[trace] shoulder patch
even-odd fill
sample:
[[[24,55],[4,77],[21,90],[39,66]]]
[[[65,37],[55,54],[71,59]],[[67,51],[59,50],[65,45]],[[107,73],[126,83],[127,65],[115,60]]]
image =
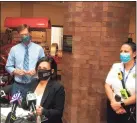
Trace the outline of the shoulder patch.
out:
[[[118,76],[119,80],[122,80],[123,78],[121,71],[120,73],[119,71]]]
[[[136,74],[134,72],[133,74],[133,78],[136,78]]]

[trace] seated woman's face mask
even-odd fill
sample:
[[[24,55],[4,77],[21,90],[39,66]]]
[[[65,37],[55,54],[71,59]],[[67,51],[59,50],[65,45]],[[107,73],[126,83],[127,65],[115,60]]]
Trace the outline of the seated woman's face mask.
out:
[[[48,80],[51,75],[51,69],[49,70],[40,69],[39,71],[38,69],[38,78],[41,80]]]

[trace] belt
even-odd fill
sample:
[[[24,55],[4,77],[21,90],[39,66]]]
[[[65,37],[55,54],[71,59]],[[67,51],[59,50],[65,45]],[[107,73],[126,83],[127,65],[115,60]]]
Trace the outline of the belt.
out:
[[[28,83],[22,83],[15,81],[13,81],[17,84],[22,85],[26,85]]]

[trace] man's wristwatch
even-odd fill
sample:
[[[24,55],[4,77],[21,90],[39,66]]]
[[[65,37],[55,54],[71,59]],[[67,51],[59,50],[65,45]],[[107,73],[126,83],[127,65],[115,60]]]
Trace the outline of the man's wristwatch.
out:
[[[125,104],[122,100],[121,102],[121,106],[124,107],[125,107]]]

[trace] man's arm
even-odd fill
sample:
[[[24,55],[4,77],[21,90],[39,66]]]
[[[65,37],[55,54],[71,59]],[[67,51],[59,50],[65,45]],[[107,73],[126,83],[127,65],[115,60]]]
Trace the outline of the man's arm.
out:
[[[39,59],[46,56],[45,55],[43,48],[41,46],[39,53],[39,58],[38,56]]]
[[[13,48],[11,48],[11,49],[8,56],[7,62],[5,68],[9,74],[10,73],[12,75],[24,75],[25,74],[24,70],[16,69],[15,66],[15,53]]]
[[[14,69],[15,71],[15,58],[14,49],[12,47],[11,49],[8,56],[7,62],[5,68],[9,74],[10,73],[12,76],[13,74]]]

